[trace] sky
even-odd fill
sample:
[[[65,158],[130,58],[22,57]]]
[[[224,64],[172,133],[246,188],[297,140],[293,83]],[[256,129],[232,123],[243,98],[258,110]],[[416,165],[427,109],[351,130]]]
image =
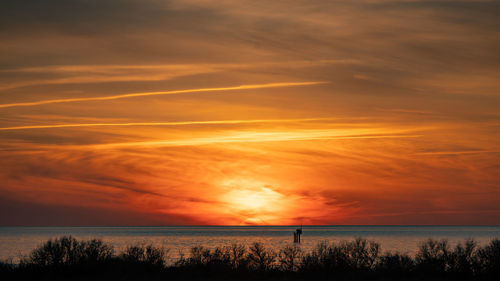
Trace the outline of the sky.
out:
[[[252,0],[119,0],[87,1],[79,0],[29,1],[0,1],[0,226],[159,225],[461,225],[500,225],[500,5],[499,1],[297,0],[256,1]]]

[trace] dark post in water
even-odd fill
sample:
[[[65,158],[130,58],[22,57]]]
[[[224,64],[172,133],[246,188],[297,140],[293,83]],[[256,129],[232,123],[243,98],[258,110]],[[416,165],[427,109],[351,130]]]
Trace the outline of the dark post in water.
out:
[[[302,225],[301,228],[296,229],[296,231],[294,233],[294,243],[300,243],[301,241],[301,237],[300,237],[302,233]]]

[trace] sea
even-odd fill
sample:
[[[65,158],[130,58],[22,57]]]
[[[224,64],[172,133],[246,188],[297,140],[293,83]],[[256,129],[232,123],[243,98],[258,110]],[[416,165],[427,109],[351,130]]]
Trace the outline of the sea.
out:
[[[80,239],[90,239],[97,238],[111,244],[118,253],[124,250],[128,245],[149,244],[168,249],[169,260],[174,260],[182,256],[188,256],[190,247],[199,245],[213,249],[218,246],[230,245],[235,243],[249,245],[255,242],[260,242],[271,249],[278,250],[293,243],[293,232],[301,226],[166,226],[164,227],[0,227],[0,260],[10,260],[15,263],[22,257],[28,255],[35,248],[48,240],[67,235]],[[447,239],[452,246],[461,241],[471,238],[477,241],[479,245],[484,245],[496,238],[500,238],[500,226],[303,226],[302,240],[299,246],[305,251],[310,251],[320,242],[334,243],[360,237],[375,241],[379,243],[383,252],[398,252],[414,255],[422,242],[430,238],[437,239]]]

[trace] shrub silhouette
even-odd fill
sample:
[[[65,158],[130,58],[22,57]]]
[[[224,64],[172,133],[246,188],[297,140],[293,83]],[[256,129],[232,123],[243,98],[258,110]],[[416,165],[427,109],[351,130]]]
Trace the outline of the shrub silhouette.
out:
[[[442,276],[449,270],[451,266],[452,254],[447,239],[439,240],[428,239],[428,240],[420,244],[419,250],[416,255],[415,259],[417,266],[418,271],[424,274],[433,274],[438,276]]]
[[[227,247],[216,247],[213,251],[210,256],[209,261],[210,264],[225,265],[230,265],[231,263],[230,253]]]
[[[474,276],[478,271],[477,267],[478,263],[477,248],[477,244],[473,239],[465,240],[463,244],[461,242],[457,244],[453,252],[450,257],[449,264],[449,272],[456,278],[466,279]]]
[[[145,245],[141,244],[139,245],[131,246],[127,247],[125,251],[121,254],[121,258],[125,261],[131,263],[153,266],[157,267],[161,267],[165,265],[168,255],[168,250],[161,248],[155,247],[152,245]]]
[[[300,265],[300,261],[302,257],[302,252],[301,248],[295,245],[291,246],[285,246],[285,248],[281,249],[279,253],[279,260],[281,268],[286,271],[296,271]]]
[[[300,270],[307,273],[314,272],[318,273],[326,270],[326,262],[328,254],[327,254],[329,246],[328,246],[327,242],[323,241],[318,243],[314,249],[310,252],[304,255],[301,262]]]
[[[22,260],[21,263],[28,266],[66,266],[86,264],[95,264],[109,260],[113,254],[113,247],[104,243],[100,240],[78,241],[74,238],[70,236],[65,236],[58,239],[48,241],[44,244],[34,250],[29,257]]]
[[[233,269],[242,269],[246,267],[247,265],[247,260],[246,258],[247,250],[245,246],[240,244],[233,244],[227,249],[229,250],[229,254],[231,265]]]
[[[345,242],[341,243],[344,250],[347,258],[347,262],[352,269],[361,270],[370,270],[374,265],[377,259],[379,254],[380,246],[378,243],[361,238],[357,238],[351,242]]]
[[[247,270],[247,264],[246,249],[243,245],[234,244],[230,246],[218,247],[212,250],[202,246],[195,246],[190,249],[190,254],[188,258],[181,257],[175,264],[176,267],[186,274],[198,278],[212,276],[230,275]]]
[[[499,278],[500,274],[500,239],[494,239],[486,246],[478,250],[478,259],[477,263],[478,265],[478,269],[482,274],[488,278],[494,279],[495,278]]]
[[[54,240],[50,240],[33,250],[31,254],[16,265],[8,261],[0,261],[0,279],[9,280],[140,280],[163,280],[167,279],[180,280],[201,280],[205,279],[248,280],[256,279],[283,280],[335,279],[346,280],[417,280],[421,279],[442,280],[497,280],[500,275],[500,239],[494,239],[487,245],[480,247],[471,239],[460,242],[452,249],[447,241],[430,239],[420,244],[419,249],[414,257],[398,253],[386,253],[380,256],[380,246],[375,242],[360,238],[334,243],[320,242],[312,251],[303,252],[299,245],[290,245],[280,249],[277,253],[259,243],[254,243],[249,247],[237,244],[211,249],[201,246],[192,247],[188,257],[181,256],[175,263],[167,264],[168,250],[150,245],[141,244],[127,247],[122,253],[115,255],[111,246],[99,240],[79,241],[69,235]]]
[[[271,269],[276,258],[276,254],[274,251],[266,249],[261,243],[256,242],[251,245],[249,249],[248,257],[249,266],[255,270],[264,271]]]
[[[189,260],[189,264],[192,265],[199,265],[199,266],[203,265],[207,265],[210,259],[210,250],[202,246],[196,246],[192,248],[191,249],[191,253]]]
[[[12,261],[4,260],[0,260],[0,276],[9,275],[13,272],[15,267],[14,266],[12,263]]]
[[[375,266],[375,271],[383,276],[389,276],[394,277],[405,278],[409,277],[415,268],[415,261],[411,257],[406,254],[394,253],[387,253],[381,256],[380,256],[378,261]]]
[[[329,245],[325,242],[319,243],[313,251],[305,255],[302,261],[301,270],[307,272],[323,272],[323,274],[332,274],[341,276],[356,271],[361,272],[371,270],[374,266],[379,254],[380,247],[378,243],[357,237],[354,241],[335,243]]]

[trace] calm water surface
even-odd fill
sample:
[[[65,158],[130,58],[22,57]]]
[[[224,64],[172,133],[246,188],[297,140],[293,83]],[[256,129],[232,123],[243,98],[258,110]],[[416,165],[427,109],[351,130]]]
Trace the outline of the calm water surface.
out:
[[[0,227],[0,259],[13,258],[15,262],[20,256],[28,254],[32,249],[49,239],[66,235],[71,235],[80,239],[99,238],[112,244],[117,251],[122,251],[128,245],[140,243],[150,243],[170,249],[170,258],[175,259],[182,253],[188,253],[189,248],[196,245],[201,245],[212,248],[218,246],[236,243],[248,244],[256,241],[264,243],[266,246],[278,249],[293,242],[293,231],[297,228],[292,226],[193,226],[191,227]],[[481,244],[487,243],[494,238],[500,238],[500,226],[305,226],[301,246],[305,251],[309,250],[321,241],[337,242],[343,240],[349,240],[355,237],[362,237],[374,240],[380,243],[383,251],[396,251],[414,254],[420,242],[428,238],[447,239],[453,244],[468,238],[473,238]]]

